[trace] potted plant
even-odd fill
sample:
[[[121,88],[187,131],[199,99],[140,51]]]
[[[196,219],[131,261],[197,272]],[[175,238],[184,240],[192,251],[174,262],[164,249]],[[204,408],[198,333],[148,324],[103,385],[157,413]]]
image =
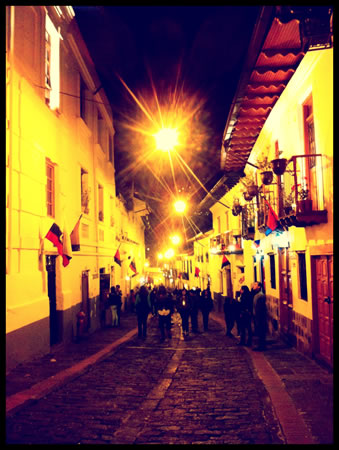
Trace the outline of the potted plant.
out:
[[[309,191],[307,183],[307,179],[305,176],[302,180],[301,184],[297,184],[297,212],[304,213],[313,211],[312,210],[312,199],[309,198]]]
[[[281,175],[285,172],[287,164],[287,159],[285,158],[279,158],[271,161],[271,164],[273,171],[275,174],[280,176]]]
[[[244,197],[246,201],[250,201],[258,192],[258,187],[256,184],[256,180],[254,172],[249,172],[245,177],[241,179],[241,181],[246,188],[248,196],[247,194],[246,197],[244,192]]]
[[[264,152],[263,151],[259,157],[258,156],[257,163],[258,167],[260,171],[260,173],[263,184],[268,185],[272,183],[273,179],[273,172],[271,167],[271,163],[268,160],[268,156],[264,154]]]
[[[234,216],[238,216],[242,210],[242,206],[241,206],[238,198],[234,198],[232,210],[232,213]]]

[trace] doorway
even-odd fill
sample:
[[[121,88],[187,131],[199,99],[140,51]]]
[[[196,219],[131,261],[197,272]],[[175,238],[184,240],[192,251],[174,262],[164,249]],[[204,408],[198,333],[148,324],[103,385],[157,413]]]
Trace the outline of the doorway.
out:
[[[82,272],[82,284],[81,282],[82,290],[82,309],[85,314],[84,323],[84,330],[87,331],[90,327],[90,315],[89,294],[89,271],[87,270]]]
[[[293,334],[293,329],[292,316],[293,306],[292,283],[291,276],[290,259],[289,248],[279,248],[279,260],[280,274],[279,278],[280,292],[280,330],[283,336],[288,339],[288,341],[292,340]]]
[[[333,367],[333,255],[312,256],[312,276],[313,284],[312,288],[313,294],[313,328],[314,342],[313,347],[315,355]]]
[[[49,311],[50,342],[50,346],[53,346],[61,341],[61,333],[60,314],[57,310],[56,299],[56,269],[55,267],[56,255],[46,255],[46,267],[48,282]]]

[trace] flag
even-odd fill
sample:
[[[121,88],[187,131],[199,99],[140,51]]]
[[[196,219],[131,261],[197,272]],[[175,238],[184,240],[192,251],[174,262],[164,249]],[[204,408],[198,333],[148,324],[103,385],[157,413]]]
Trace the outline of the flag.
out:
[[[62,254],[63,260],[63,266],[66,267],[69,263],[72,258],[72,250],[70,237],[65,227],[64,226],[63,239],[63,256]]]
[[[53,223],[53,224],[48,232],[45,237],[50,241],[52,242],[55,247],[57,247],[59,255],[63,256],[63,246],[62,242],[60,238],[62,234],[62,233],[59,227],[56,223]]]
[[[195,269],[195,277],[199,277],[200,270],[197,266]]]
[[[267,230],[266,228],[265,234],[266,236],[268,235],[277,228],[278,224],[278,218],[275,212],[271,206],[267,201],[265,198],[265,201],[269,209],[269,210],[266,223]]]
[[[118,250],[117,248],[117,250],[114,257],[114,261],[120,266],[121,266],[121,262],[122,262],[120,258],[119,248]]]
[[[261,247],[260,246],[260,240],[254,240],[254,246],[257,248]]]
[[[80,217],[77,222],[72,231],[70,235],[70,239],[72,248],[72,251],[80,251],[79,231],[80,221],[82,215],[81,213]]]
[[[230,264],[230,263],[225,254],[223,256],[221,268],[222,270],[225,267]]]
[[[132,271],[136,274],[136,268],[134,260],[132,260],[129,266]]]

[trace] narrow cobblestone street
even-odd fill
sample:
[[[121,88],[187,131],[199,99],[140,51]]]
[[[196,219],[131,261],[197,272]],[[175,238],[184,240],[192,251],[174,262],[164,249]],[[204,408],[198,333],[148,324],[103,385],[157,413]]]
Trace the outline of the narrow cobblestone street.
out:
[[[291,443],[278,420],[275,407],[263,381],[254,366],[249,350],[237,345],[237,340],[226,336],[221,320],[210,320],[210,328],[208,332],[193,334],[186,340],[181,339],[179,327],[174,326],[172,339],[161,343],[156,318],[152,318],[149,325],[147,338],[143,340],[135,335],[79,374],[44,396],[30,402],[7,416],[7,443],[36,444],[143,444],[151,443],[166,444],[190,444],[195,443],[218,444],[226,443],[243,444],[272,444]],[[318,443],[316,436],[311,437],[312,420],[301,442]],[[8,374],[8,388],[15,386]],[[108,329],[102,337],[116,330]],[[321,383],[318,376],[319,388]]]

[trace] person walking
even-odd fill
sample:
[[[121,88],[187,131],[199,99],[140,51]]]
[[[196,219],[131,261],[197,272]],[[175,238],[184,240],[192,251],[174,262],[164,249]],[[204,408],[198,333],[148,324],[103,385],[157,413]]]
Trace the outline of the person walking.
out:
[[[262,351],[266,349],[266,342],[267,320],[266,297],[262,289],[262,282],[255,282],[253,286],[254,297],[253,298],[253,311],[255,328],[256,334],[258,337],[258,346],[252,349],[255,351]]]
[[[130,311],[133,313],[135,310],[135,304],[136,296],[133,289],[131,289],[130,292],[129,299],[129,303]]]
[[[173,302],[167,292],[165,286],[160,286],[157,295],[155,305],[156,312],[158,316],[160,333],[161,333],[160,339],[162,343],[165,339],[165,331],[166,329],[168,339],[172,339],[171,330],[171,316],[174,310],[173,306]]]
[[[208,328],[209,314],[213,308],[213,302],[210,291],[209,289],[206,289],[202,291],[200,299],[200,308],[202,312],[203,319],[203,323],[204,331],[208,331]]]
[[[152,291],[150,292],[151,310],[152,315],[155,316],[156,311],[155,310],[155,306],[157,294],[157,291],[156,287],[153,287]]]
[[[189,336],[189,319],[191,307],[191,301],[190,297],[189,297],[186,289],[184,288],[178,298],[177,305],[177,310],[179,313],[181,317],[183,334],[184,338]]]
[[[239,345],[252,346],[252,324],[253,302],[253,297],[247,285],[242,285],[240,291],[240,340]],[[247,335],[247,343],[246,340],[246,333]]]
[[[231,332],[234,326],[234,317],[233,306],[234,302],[233,298],[229,297],[226,297],[225,300],[223,308],[224,308],[224,314],[226,326],[226,335],[230,337],[234,337],[232,333]]]
[[[109,295],[108,302],[111,312],[111,316],[112,324],[111,322],[112,327],[114,327],[118,326],[118,316],[117,311],[118,307],[119,299],[114,286],[111,286],[111,291]]]
[[[138,328],[138,337],[147,338],[147,323],[148,315],[151,310],[151,306],[148,289],[143,284],[138,292],[136,296],[135,305],[136,312],[137,316]]]
[[[191,325],[192,331],[193,333],[197,333],[199,332],[198,327],[198,315],[200,304],[200,296],[196,290],[191,289],[189,292],[190,302],[191,302],[190,309]]]
[[[116,285],[116,293],[118,297],[117,308],[118,322],[118,326],[120,326],[121,309],[122,303],[122,292],[120,288],[120,285]]]

